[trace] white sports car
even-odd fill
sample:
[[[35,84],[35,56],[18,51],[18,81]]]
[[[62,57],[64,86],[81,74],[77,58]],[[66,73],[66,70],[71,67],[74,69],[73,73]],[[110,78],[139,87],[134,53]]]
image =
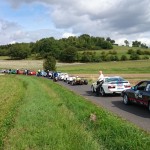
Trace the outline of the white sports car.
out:
[[[73,81],[74,80],[77,78],[74,76],[69,76],[66,78],[66,82],[69,84],[71,84]]]
[[[59,77],[58,75],[59,80],[63,81],[65,77],[67,78],[68,77],[68,73],[60,73]]]
[[[128,82],[130,81],[128,81],[123,78],[119,76],[114,76],[110,77],[104,77],[103,83],[98,89],[97,82],[95,82],[91,85],[91,89],[94,94],[95,91],[97,95],[101,94],[103,96],[106,94],[113,94],[117,93],[121,94],[121,92],[127,89],[130,89],[131,87],[130,83]]]

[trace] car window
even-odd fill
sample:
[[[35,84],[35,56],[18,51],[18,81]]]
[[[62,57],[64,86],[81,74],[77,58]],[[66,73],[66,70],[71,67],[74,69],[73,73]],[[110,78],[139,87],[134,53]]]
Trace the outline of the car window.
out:
[[[110,78],[105,78],[105,82],[120,82],[127,81],[125,79],[118,77],[112,77]]]
[[[146,88],[146,91],[150,92],[150,84],[148,84]]]
[[[147,84],[147,82],[142,82],[137,85],[137,90],[144,90]]]

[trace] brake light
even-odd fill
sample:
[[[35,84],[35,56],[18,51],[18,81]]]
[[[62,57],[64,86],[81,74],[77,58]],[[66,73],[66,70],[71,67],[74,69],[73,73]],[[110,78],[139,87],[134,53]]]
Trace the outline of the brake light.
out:
[[[129,85],[124,85],[125,88],[131,88],[131,86]]]
[[[109,90],[111,88],[115,88],[115,86],[113,85],[109,85],[108,88]]]

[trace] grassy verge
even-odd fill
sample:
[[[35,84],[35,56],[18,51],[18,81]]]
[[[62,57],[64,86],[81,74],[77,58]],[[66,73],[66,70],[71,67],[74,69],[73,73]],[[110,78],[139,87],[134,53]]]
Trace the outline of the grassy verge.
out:
[[[23,97],[25,91],[25,87],[24,83],[19,80],[16,78],[11,78],[7,76],[0,76],[0,98],[1,96],[0,101],[0,150],[3,144],[3,140],[2,139],[6,136],[9,129],[13,127],[15,113],[16,113],[17,108],[19,105]]]
[[[26,93],[23,100],[21,106],[17,109],[17,113],[13,129],[12,129],[4,140],[4,149],[40,149],[75,150],[95,150],[100,149],[125,150],[130,149],[134,150],[138,150],[149,149],[150,139],[150,135],[146,133],[127,122],[126,122],[101,108],[100,108],[89,102],[80,96],[76,95],[72,92],[65,89],[59,85],[43,78],[20,76],[17,77],[25,83],[26,83]],[[91,119],[91,114],[95,115],[97,119]]]

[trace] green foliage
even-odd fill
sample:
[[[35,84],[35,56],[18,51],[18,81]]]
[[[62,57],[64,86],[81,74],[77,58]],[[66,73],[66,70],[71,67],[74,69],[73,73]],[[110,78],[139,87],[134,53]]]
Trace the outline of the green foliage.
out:
[[[126,55],[122,55],[120,60],[123,61],[129,60],[128,59]]]
[[[148,48],[148,46],[144,43],[139,42],[141,41],[133,41],[132,44],[133,47],[139,47],[144,48]]]
[[[54,71],[56,70],[56,60],[53,56],[49,55],[44,59],[43,66],[44,70],[47,71],[47,70]]]
[[[149,56],[143,56],[142,59],[145,60],[149,59]]]
[[[133,47],[140,47],[141,46],[141,42],[139,41],[133,41],[132,44]]]
[[[130,54],[134,53],[136,52],[132,49],[129,49],[127,53]]]
[[[9,52],[9,50],[7,49],[3,49],[5,48],[1,49],[0,47],[0,56],[8,56]]]
[[[129,46],[129,42],[130,41],[126,40],[124,42],[126,46]]]
[[[144,51],[143,54],[148,55],[150,55],[150,51]]]
[[[32,51],[36,53],[38,53],[42,56],[41,57],[45,58],[45,55],[47,55],[47,53],[50,53],[53,57],[58,58],[60,53],[58,41],[56,40],[52,37],[50,38],[45,38],[38,41],[37,41],[33,47],[33,50]]]
[[[61,52],[60,59],[60,61],[65,62],[71,63],[76,61],[77,55],[77,50],[73,47],[69,47],[67,48]]]
[[[11,58],[12,59],[24,59],[28,57],[28,54],[29,56],[31,51],[29,45],[24,43],[18,44],[20,43],[15,43],[17,44],[13,44],[9,49],[9,55]]]
[[[137,53],[133,53],[130,55],[130,59],[133,60],[139,60],[140,58],[140,57]]]
[[[111,51],[108,52],[108,53],[113,55],[117,55],[117,51],[115,50]]]

